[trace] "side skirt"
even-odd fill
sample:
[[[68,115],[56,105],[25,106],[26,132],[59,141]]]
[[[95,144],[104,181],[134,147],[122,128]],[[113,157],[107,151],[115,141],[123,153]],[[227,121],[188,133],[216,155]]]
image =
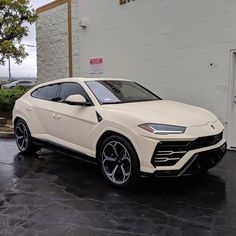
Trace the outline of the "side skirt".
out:
[[[97,165],[97,159],[87,155],[83,153],[78,152],[68,148],[62,145],[59,145],[52,142],[38,139],[34,138],[32,138],[32,143],[43,148],[47,148],[48,149],[64,155],[68,155],[69,156],[77,159],[88,163]]]

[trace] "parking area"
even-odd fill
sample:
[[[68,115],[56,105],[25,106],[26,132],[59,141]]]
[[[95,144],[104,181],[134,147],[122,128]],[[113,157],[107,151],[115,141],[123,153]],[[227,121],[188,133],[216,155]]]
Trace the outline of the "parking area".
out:
[[[148,177],[141,178],[137,185],[132,190],[119,190],[108,185],[103,179],[97,167],[66,156],[45,150],[41,150],[37,156],[25,156],[18,153],[14,140],[0,140],[0,236],[13,235],[48,235],[52,236],[77,235],[85,236],[90,235],[107,235],[111,236],[126,235],[176,235],[195,235],[207,236],[214,235],[236,235],[236,152],[227,152],[225,159],[214,169],[205,175],[182,178],[159,179]]]

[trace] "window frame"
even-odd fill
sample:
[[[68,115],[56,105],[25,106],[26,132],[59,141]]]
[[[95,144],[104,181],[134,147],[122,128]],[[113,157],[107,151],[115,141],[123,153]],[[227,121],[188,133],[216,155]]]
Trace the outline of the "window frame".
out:
[[[42,86],[37,88],[33,91],[30,93],[30,96],[33,98],[45,101],[52,102],[57,102],[59,91],[60,91],[61,83],[52,83],[54,84],[50,84]],[[47,87],[53,86],[54,85],[59,85],[59,87],[56,94],[55,100],[49,100],[33,96],[32,94],[36,91],[44,88]]]
[[[90,81],[86,81],[85,83],[88,89],[90,90],[97,101],[102,107],[102,105],[106,105],[123,104],[129,103],[144,102],[155,101],[164,100],[161,98],[153,92],[148,89],[145,87],[134,81],[130,81],[136,84],[151,94],[157,98],[159,99],[155,100],[147,100],[143,101],[143,100],[130,101],[126,102],[122,102],[116,103],[117,102],[111,103],[103,103],[99,101],[99,100],[92,89],[88,86],[87,82],[96,81],[100,81],[98,80],[88,80]],[[120,80],[107,80],[110,81],[122,81]]]
[[[61,91],[62,87],[63,84],[70,83],[75,84],[81,87],[81,88],[87,96],[88,97],[88,101],[86,101],[91,103],[90,107],[91,106],[94,106],[94,104],[91,98],[81,84],[77,82],[65,81],[67,82],[54,83],[42,86],[37,88],[33,91],[30,94],[31,97],[37,99],[46,101],[51,102],[55,102],[63,104],[67,104],[64,102],[58,101]],[[49,100],[36,97],[32,95],[34,92],[45,87],[52,86],[54,85],[59,85],[59,86],[56,96],[56,100]]]
[[[62,82],[61,81],[60,86],[57,98],[61,97],[60,96],[63,84],[69,83],[71,84],[75,84],[81,87],[81,88],[87,96],[88,97],[88,101],[86,101],[91,103],[90,107],[91,106],[94,106],[94,104],[91,98],[81,84],[77,82],[65,81],[67,82]],[[57,101],[58,103],[65,104],[65,102]]]
[[[32,84],[32,81],[18,81],[19,84]]]

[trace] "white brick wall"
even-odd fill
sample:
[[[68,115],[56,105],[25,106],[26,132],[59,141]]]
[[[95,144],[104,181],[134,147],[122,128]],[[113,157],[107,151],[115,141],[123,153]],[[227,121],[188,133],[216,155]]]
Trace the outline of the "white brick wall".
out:
[[[68,34],[67,11],[67,3],[57,7],[46,12],[40,13],[39,18],[36,25],[37,29],[37,33],[36,37],[37,41],[37,56],[38,76],[38,80],[41,82],[45,81],[52,80],[64,77],[68,77],[69,66],[68,63]]]
[[[72,43],[73,53],[72,51],[73,59],[73,76],[75,77],[79,76],[79,33],[78,35],[79,29],[79,9],[78,4],[79,4],[78,0],[72,0]]]

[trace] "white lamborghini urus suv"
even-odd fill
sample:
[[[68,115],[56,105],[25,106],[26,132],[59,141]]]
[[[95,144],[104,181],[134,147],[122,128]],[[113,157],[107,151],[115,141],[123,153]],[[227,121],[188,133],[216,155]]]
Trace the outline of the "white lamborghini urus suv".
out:
[[[141,173],[147,173],[159,176],[178,176],[189,175],[207,170],[215,166],[224,156],[226,149],[226,141],[223,137],[223,126],[216,116],[205,109],[173,101],[163,100],[153,93],[136,83],[128,80],[120,79],[68,78],[40,84],[29,91],[16,102],[13,112],[13,118],[16,142],[20,151],[24,153],[36,152],[41,147],[47,147],[62,151],[74,156],[88,160],[93,160],[97,162],[105,178],[112,184],[119,187],[126,187],[132,185],[137,179]]]

